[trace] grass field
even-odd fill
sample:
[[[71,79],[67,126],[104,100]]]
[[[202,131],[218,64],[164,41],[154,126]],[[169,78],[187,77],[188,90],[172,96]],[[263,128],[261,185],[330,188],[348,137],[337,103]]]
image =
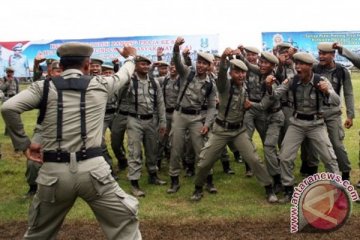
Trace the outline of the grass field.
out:
[[[181,190],[176,194],[170,195],[165,193],[168,186],[155,186],[147,184],[147,174],[144,168],[140,184],[146,193],[146,197],[140,199],[140,210],[139,217],[141,221],[165,221],[181,223],[195,221],[234,221],[241,218],[257,221],[265,220],[270,221],[282,218],[288,218],[290,205],[271,205],[266,202],[264,190],[257,182],[255,178],[245,178],[244,164],[238,164],[231,160],[231,165],[237,174],[231,176],[223,173],[220,162],[216,164],[214,172],[214,180],[219,192],[216,196],[205,193],[205,197],[199,203],[194,203],[189,200],[194,188],[193,179],[181,177]],[[6,224],[15,221],[26,221],[30,200],[23,197],[28,188],[25,178],[26,161],[22,155],[15,154],[10,139],[3,135],[4,129],[4,123],[1,117],[0,124],[0,137],[2,157],[0,161],[0,224]],[[354,185],[360,178],[358,162],[359,146],[359,131],[360,121],[357,117],[351,130],[346,130],[345,144],[353,169],[351,178]],[[87,220],[91,221],[95,219],[89,207],[80,198],[67,217],[67,221]],[[355,98],[356,116],[359,117],[360,94],[360,73],[352,73]],[[37,111],[25,112],[22,116],[27,134],[31,135],[35,122]],[[124,190],[129,192],[130,184],[126,177],[126,172],[117,173],[120,177],[119,184]],[[263,150],[258,136],[256,134],[255,139],[259,154],[263,159]],[[360,216],[359,204],[355,204],[353,208],[353,217]],[[159,174],[162,179],[169,180],[166,166]],[[297,159],[295,171],[298,183],[301,179],[298,168],[300,164]],[[321,164],[320,170],[324,169]]]

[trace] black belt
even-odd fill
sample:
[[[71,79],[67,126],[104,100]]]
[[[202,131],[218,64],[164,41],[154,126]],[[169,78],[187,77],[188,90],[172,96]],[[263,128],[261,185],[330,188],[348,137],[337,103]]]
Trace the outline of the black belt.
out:
[[[118,113],[126,116],[130,113],[127,111],[118,110]]]
[[[10,98],[16,95],[14,94],[9,94],[5,96],[8,98]]]
[[[43,154],[43,161],[46,162],[54,162],[63,163],[70,162],[70,153],[68,152],[59,152],[59,153],[55,151],[45,151]],[[82,151],[75,152],[77,161],[81,161],[100,156],[103,156],[103,152],[101,147],[94,147],[96,148],[92,148],[86,149],[86,151],[84,155]]]
[[[104,113],[108,114],[112,114],[116,112],[116,109],[114,108],[110,108],[112,109],[106,109],[106,112]]]
[[[192,115],[196,115],[200,114],[202,110],[201,109],[199,110],[193,109],[183,108],[178,109],[180,110],[180,112],[185,114]]]
[[[295,113],[294,116],[296,118],[302,120],[310,121],[318,119],[321,119],[322,117],[315,114],[311,115],[303,114],[299,113]]]
[[[232,130],[238,129],[242,127],[242,124],[238,123],[232,123],[218,119],[217,117],[215,120],[216,123],[222,127],[227,129]]]
[[[251,102],[260,103],[261,101],[262,100],[253,99],[249,99]]]
[[[153,114],[140,114],[130,113],[129,111],[128,115],[134,117],[138,119],[144,120],[148,120],[153,118]]]
[[[275,113],[280,111],[281,109],[281,107],[277,107],[279,108],[272,108],[268,109],[268,113]]]
[[[166,108],[166,113],[173,113],[175,109],[176,108]]]

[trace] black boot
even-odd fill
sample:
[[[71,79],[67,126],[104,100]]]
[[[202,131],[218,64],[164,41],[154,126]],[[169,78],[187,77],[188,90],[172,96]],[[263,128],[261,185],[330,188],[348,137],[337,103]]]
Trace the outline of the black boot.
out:
[[[231,175],[235,174],[235,173],[231,168],[230,166],[230,162],[228,161],[223,161],[222,164],[224,173]]]
[[[162,159],[161,158],[157,160],[157,165],[159,172],[161,170],[162,164]]]
[[[186,172],[185,176],[187,177],[191,177],[195,175],[195,168],[194,164],[187,164]]]
[[[131,184],[132,188],[131,190],[132,194],[136,197],[145,197],[145,193],[140,189],[138,182],[138,180],[131,180]]]
[[[239,152],[240,151],[237,151],[233,152],[233,153],[235,161],[239,163],[243,163],[243,161],[242,157]]]
[[[192,196],[191,199],[193,201],[200,201],[203,196],[203,188],[199,186],[195,186],[195,191],[194,191]]]
[[[164,181],[158,178],[156,171],[155,173],[149,173],[149,177],[148,182],[149,184],[158,185],[165,185],[166,183],[166,181]]]
[[[278,199],[274,192],[273,187],[272,185],[268,185],[266,186],[265,187],[266,197],[268,202],[270,203],[274,203],[278,202]]]
[[[213,175],[208,175],[207,177],[207,181],[205,189],[210,193],[212,194],[216,194],[218,192],[216,188],[213,183]]]
[[[35,194],[37,190],[37,185],[35,184],[31,184],[29,185],[29,189],[28,191],[25,195],[25,197],[33,197]]]
[[[273,177],[273,183],[274,181],[273,189],[275,194],[277,194],[281,192],[282,190],[283,192],[283,189],[281,181],[281,176],[282,175],[278,174],[274,176]]]
[[[252,177],[253,175],[253,173],[249,165],[245,162],[245,170],[246,168],[245,176],[248,177]]]
[[[127,158],[121,158],[123,159],[119,159],[118,162],[118,168],[120,171],[125,170],[128,166],[128,162]]]
[[[345,180],[350,181],[350,172],[342,172],[342,180]]]
[[[180,188],[179,180],[179,176],[171,176],[171,185],[169,189],[168,188],[167,193],[172,194],[172,193],[176,193]]]
[[[316,174],[318,171],[318,166],[309,166],[308,168],[308,172],[309,176]]]
[[[293,186],[284,186],[284,197],[278,201],[280,202],[278,203],[287,203],[291,202],[291,200],[293,193],[294,189]]]

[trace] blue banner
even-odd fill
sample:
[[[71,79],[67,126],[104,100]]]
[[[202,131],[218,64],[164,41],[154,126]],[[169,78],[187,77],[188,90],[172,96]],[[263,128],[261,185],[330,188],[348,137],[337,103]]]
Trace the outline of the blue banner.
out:
[[[262,32],[262,45],[263,51],[271,51],[273,47],[282,42],[287,42],[291,44],[300,51],[312,53],[316,57],[318,57],[318,51],[317,47],[318,43],[323,42],[338,42],[342,45],[350,50],[360,54],[360,31],[327,31],[323,32],[317,31],[312,31],[310,32]],[[348,67],[352,65],[351,63],[344,58],[337,55],[336,57],[336,61],[341,63]]]
[[[42,54],[46,58],[53,58],[58,59],[56,52],[57,48],[62,44],[66,42],[80,42],[90,44],[95,48],[92,57],[100,58],[109,64],[114,58],[120,58],[120,54],[116,50],[116,48],[121,48],[126,44],[130,44],[136,48],[138,55],[143,55],[155,61],[157,60],[156,53],[158,47],[162,47],[164,50],[163,60],[169,62],[172,56],[173,46],[177,36],[137,36],[135,37],[116,37],[106,38],[84,39],[49,40],[37,41],[5,42],[0,42],[0,66],[4,65],[4,67],[11,66],[15,68],[15,77],[30,77],[32,71],[34,59],[38,54]],[[191,58],[195,60],[197,52],[203,52],[218,53],[219,41],[219,35],[191,35],[189,36],[184,36],[185,42],[182,46],[183,48],[188,47],[191,53]]]

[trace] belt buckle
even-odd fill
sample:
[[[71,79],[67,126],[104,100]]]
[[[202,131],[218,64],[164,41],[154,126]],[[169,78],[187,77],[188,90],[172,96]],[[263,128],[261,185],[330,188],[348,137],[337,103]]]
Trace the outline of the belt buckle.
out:
[[[138,114],[135,116],[139,119],[142,119],[140,114]]]
[[[230,123],[226,121],[222,122],[225,124],[223,124],[226,129],[228,129],[229,124]]]

